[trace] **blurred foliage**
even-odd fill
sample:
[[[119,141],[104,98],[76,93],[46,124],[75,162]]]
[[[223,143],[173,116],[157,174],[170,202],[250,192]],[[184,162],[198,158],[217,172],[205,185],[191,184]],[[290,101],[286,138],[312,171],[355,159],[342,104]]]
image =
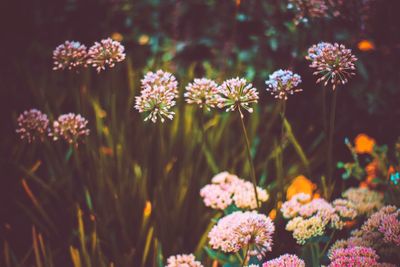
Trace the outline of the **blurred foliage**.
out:
[[[347,136],[352,137],[364,131],[384,143],[394,144],[400,130],[399,82],[400,37],[398,33],[399,17],[395,8],[396,0],[375,0],[366,18],[357,7],[344,11],[341,17],[310,20],[296,25],[293,21],[295,16],[284,1],[245,0],[241,1],[194,0],[188,1],[61,0],[55,1],[36,0],[23,3],[13,2],[4,8],[4,18],[9,18],[6,34],[8,41],[2,43],[1,56],[6,67],[1,69],[1,121],[1,163],[3,171],[0,196],[4,207],[1,211],[2,256],[6,266],[162,266],[168,255],[194,251],[207,267],[212,259],[205,257],[206,234],[214,222],[210,219],[220,216],[205,208],[198,194],[199,190],[216,172],[226,170],[249,178],[249,168],[240,131],[240,121],[237,115],[216,111],[203,114],[193,106],[184,105],[182,97],[178,101],[176,119],[161,126],[143,122],[141,117],[133,108],[134,96],[138,94],[140,78],[146,71],[161,68],[175,73],[180,83],[180,96],[189,81],[196,77],[205,76],[221,81],[231,76],[245,76],[262,92],[267,75],[279,68],[289,68],[302,75],[304,92],[288,100],[285,126],[287,137],[283,151],[278,147],[280,130],[279,105],[264,92],[255,112],[245,118],[251,141],[256,173],[260,183],[270,191],[271,199],[261,210],[268,212],[276,206],[276,168],[279,155],[284,152],[284,175],[288,181],[300,174],[305,174],[321,187],[320,178],[324,168],[323,138],[321,112],[321,92],[304,57],[308,47],[319,41],[338,41],[353,49],[359,60],[357,65],[358,75],[345,88],[339,88],[335,159],[350,160],[351,155],[342,141]],[[17,113],[35,106],[54,118],[63,113],[73,111],[89,119],[91,134],[86,143],[76,150],[60,144],[47,143],[28,146],[18,141],[14,131]],[[51,70],[51,51],[66,39],[78,40],[88,45],[108,35],[120,37],[127,50],[127,60],[108,72],[99,74],[89,70],[79,73],[55,72]],[[296,251],[297,247],[287,231],[279,231],[271,257]],[[374,44],[374,50],[362,51],[356,45],[362,40],[368,40]],[[282,226],[284,222],[279,214],[274,223]]]

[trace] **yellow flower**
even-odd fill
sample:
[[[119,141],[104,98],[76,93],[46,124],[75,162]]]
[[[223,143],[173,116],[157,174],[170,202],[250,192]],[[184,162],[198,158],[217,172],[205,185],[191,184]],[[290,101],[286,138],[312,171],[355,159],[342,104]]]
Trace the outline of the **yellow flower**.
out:
[[[143,35],[140,36],[138,40],[138,41],[140,45],[144,45],[148,44],[150,39],[148,35],[143,34]]]
[[[367,40],[361,40],[358,44],[358,49],[365,52],[368,51],[374,50],[375,48],[374,44],[371,41]]]
[[[115,41],[121,42],[123,39],[123,35],[118,32],[114,32],[111,36],[111,38]]]
[[[359,134],[355,139],[355,149],[356,153],[361,154],[365,153],[370,154],[371,154],[375,145],[375,140],[367,135],[365,134]]]
[[[301,193],[309,194],[311,196],[313,195],[313,191],[316,189],[316,185],[304,176],[300,175],[295,178],[290,185],[287,190],[287,194],[286,199],[289,200],[296,194]]]

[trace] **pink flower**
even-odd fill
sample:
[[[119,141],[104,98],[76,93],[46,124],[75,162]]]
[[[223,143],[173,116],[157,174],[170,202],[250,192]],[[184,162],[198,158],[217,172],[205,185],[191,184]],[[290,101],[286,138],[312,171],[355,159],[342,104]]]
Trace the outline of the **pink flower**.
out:
[[[88,60],[88,64],[92,65],[92,67],[96,68],[97,72],[99,72],[107,67],[111,68],[115,66],[115,63],[123,61],[125,58],[124,48],[120,42],[112,40],[111,38],[101,40],[100,42],[95,42],[93,46],[89,48],[88,55],[89,59]]]
[[[339,248],[332,251],[329,255],[330,260],[332,261],[329,267],[369,267],[378,265],[377,261],[379,257],[376,253],[374,249],[367,247],[354,247],[350,248]]]
[[[17,122],[18,126],[16,132],[22,140],[26,140],[29,144],[37,140],[43,141],[47,134],[49,129],[48,130],[49,121],[47,115],[36,109],[32,109],[25,111],[18,116]]]
[[[301,92],[303,89],[296,88],[301,82],[301,77],[297,74],[296,74],[289,70],[281,70],[281,69],[274,72],[273,74],[269,75],[269,80],[266,81],[266,85],[269,87],[266,90],[270,92],[275,98],[287,100],[288,95],[292,95],[297,92]]]
[[[86,67],[87,53],[87,47],[79,42],[73,41],[65,41],[65,43],[60,45],[53,51],[53,55],[54,65],[53,69],[56,70],[63,69],[61,70],[67,69],[69,70],[76,69],[79,67]]]
[[[195,260],[195,258],[193,254],[182,254],[180,255],[171,256],[167,259],[167,263],[166,267],[203,267],[203,266],[200,262]]]
[[[192,104],[196,104],[200,106],[201,109],[204,106],[209,110],[217,105],[219,97],[218,92],[218,85],[214,81],[204,78],[200,79],[194,79],[194,83],[189,83],[186,87],[186,91],[184,95],[187,103]]]
[[[287,254],[285,254],[279,257],[268,261],[264,263],[263,263],[262,267],[305,267],[305,262],[301,259],[295,255]]]
[[[82,139],[84,137],[88,136],[90,131],[87,128],[88,121],[83,117],[81,115],[72,113],[67,113],[69,114],[64,114],[59,116],[57,120],[53,122],[53,128],[49,135],[53,137],[54,140],[63,139],[68,143],[77,146]]]

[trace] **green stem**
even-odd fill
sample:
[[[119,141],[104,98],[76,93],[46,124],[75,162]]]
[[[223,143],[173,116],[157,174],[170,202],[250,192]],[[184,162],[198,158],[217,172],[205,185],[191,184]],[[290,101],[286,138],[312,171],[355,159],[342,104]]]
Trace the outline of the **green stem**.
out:
[[[327,177],[329,189],[329,193],[327,197],[328,200],[332,192],[332,188],[331,184],[332,182],[333,168],[333,138],[334,132],[335,116],[336,110],[337,94],[337,90],[335,90],[333,94],[330,113],[329,133],[328,146],[328,173]]]
[[[249,249],[249,245],[247,245],[245,253],[243,260],[241,264],[241,267],[245,266],[247,259]]]
[[[336,230],[333,230],[329,238],[329,239],[324,247],[322,251],[319,255],[319,259],[321,259],[324,255],[330,244],[333,239],[333,238],[335,231]]]
[[[247,155],[250,165],[251,174],[251,178],[253,183],[255,194],[257,205],[257,209],[259,209],[259,202],[257,190],[257,182],[255,174],[254,166],[253,161],[251,156],[249,139],[247,133],[244,122],[243,117],[243,115],[239,106],[238,111],[241,123],[243,134],[245,140],[246,146]]]
[[[281,105],[281,110],[280,114],[282,122],[281,128],[281,132],[280,149],[279,168],[280,169],[278,179],[279,179],[279,183],[281,195],[281,201],[283,201],[284,197],[284,179],[283,164],[284,144],[284,124],[286,108],[286,101],[284,100],[282,100]]]

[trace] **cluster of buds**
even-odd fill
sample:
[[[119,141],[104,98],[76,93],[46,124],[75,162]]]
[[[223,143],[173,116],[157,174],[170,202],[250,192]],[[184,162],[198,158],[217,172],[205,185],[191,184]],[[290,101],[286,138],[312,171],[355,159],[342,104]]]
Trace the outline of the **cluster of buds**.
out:
[[[54,70],[62,70],[66,69],[70,70],[75,69],[79,69],[79,67],[87,67],[87,47],[79,42],[73,41],[66,41],[58,46],[53,52]]]
[[[311,61],[310,67],[315,69],[314,75],[320,76],[317,81],[317,83],[324,82],[324,86],[328,86],[329,81],[332,85],[333,90],[335,90],[336,86],[347,83],[349,78],[355,75],[355,66],[354,62],[358,60],[352,53],[351,49],[346,49],[345,45],[334,43],[336,44],[321,42],[321,43],[314,45],[308,50],[308,54],[306,57],[307,60]]]
[[[17,122],[18,126],[16,132],[22,140],[26,140],[29,144],[37,140],[43,141],[47,135],[49,130],[49,121],[47,115],[36,109],[32,109],[25,111],[18,116]]]
[[[95,43],[92,47],[89,48],[88,55],[88,62],[92,67],[96,68],[97,72],[100,72],[101,70],[105,70],[107,66],[111,68],[115,66],[115,63],[123,61],[125,58],[124,47],[117,41],[112,40],[111,38],[107,38]]]
[[[199,79],[195,79],[193,83],[189,83],[186,87],[186,91],[184,95],[185,99],[188,104],[196,104],[200,106],[200,108],[205,107],[209,110],[211,108],[215,108],[218,103],[219,96],[218,93],[218,85],[212,80],[204,78]]]
[[[283,70],[279,69],[269,76],[269,80],[266,81],[266,85],[269,87],[266,90],[271,93],[274,97],[280,99],[287,100],[288,95],[292,95],[297,92],[301,92],[303,89],[296,88],[301,82],[301,77],[297,74],[296,74],[289,70]]]
[[[49,135],[52,136],[55,141],[61,138],[65,140],[69,144],[77,146],[80,141],[84,137],[88,136],[90,131],[87,127],[88,122],[85,118],[78,114],[78,115],[73,113],[64,114],[59,116],[57,120],[53,122],[53,128]]]

